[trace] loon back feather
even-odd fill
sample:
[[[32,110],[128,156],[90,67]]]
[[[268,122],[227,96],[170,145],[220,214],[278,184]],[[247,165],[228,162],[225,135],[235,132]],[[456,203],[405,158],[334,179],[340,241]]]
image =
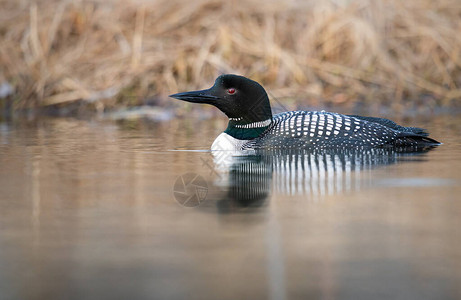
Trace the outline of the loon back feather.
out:
[[[422,128],[412,127],[407,127],[399,125],[395,122],[391,120],[383,118],[354,115],[348,115],[348,116],[367,121],[383,125],[389,128],[393,129],[397,131],[409,132],[423,136],[427,136],[429,135],[426,131],[426,130]]]

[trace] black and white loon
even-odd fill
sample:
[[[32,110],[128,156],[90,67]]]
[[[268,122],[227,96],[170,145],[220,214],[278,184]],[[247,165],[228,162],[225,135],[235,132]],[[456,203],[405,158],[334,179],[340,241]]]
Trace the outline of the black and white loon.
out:
[[[374,148],[421,147],[439,145],[440,143],[433,139],[429,138],[424,129],[412,127],[403,127],[388,119],[350,115],[345,115],[322,111],[293,111],[272,115],[269,99],[265,90],[259,83],[242,76],[228,74],[219,76],[212,87],[208,89],[174,94],[169,96],[177,99],[195,103],[213,104],[228,116],[229,120],[227,129],[216,138],[210,149],[215,150],[276,149],[324,149],[359,148],[363,147]]]

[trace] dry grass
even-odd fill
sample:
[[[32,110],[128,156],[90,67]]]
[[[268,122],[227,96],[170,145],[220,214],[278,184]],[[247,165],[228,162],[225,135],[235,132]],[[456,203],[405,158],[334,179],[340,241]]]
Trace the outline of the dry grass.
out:
[[[302,100],[353,102],[356,98],[401,103],[428,93],[440,106],[456,102],[461,96],[461,1],[442,0],[376,1],[371,0],[341,1],[284,1],[242,0],[228,1],[200,0],[196,1],[164,0],[153,1],[141,0],[46,1],[0,0],[0,82],[7,81],[15,87],[14,108],[70,103],[76,100],[93,101],[99,105],[127,105],[149,96],[163,97],[170,93],[192,88],[208,87],[219,73],[238,73],[262,82],[278,97],[303,95]]]

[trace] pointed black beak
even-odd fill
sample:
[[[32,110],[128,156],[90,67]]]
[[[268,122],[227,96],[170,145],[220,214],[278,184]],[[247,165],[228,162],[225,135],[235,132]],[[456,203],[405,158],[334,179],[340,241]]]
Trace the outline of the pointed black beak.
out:
[[[216,100],[220,99],[219,97],[212,95],[210,89],[206,89],[208,90],[203,90],[186,92],[169,95],[169,97],[175,98],[181,100],[189,102],[197,103],[214,104],[215,104]]]

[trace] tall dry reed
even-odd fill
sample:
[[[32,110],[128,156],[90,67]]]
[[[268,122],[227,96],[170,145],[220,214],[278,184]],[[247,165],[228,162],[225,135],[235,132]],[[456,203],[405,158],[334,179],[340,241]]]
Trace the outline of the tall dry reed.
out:
[[[0,0],[0,82],[7,82],[15,87],[14,108],[70,103],[77,100],[105,103],[97,100],[118,98],[121,103],[127,104],[124,96],[136,101],[148,96],[162,97],[173,92],[210,85],[219,73],[237,73],[248,76],[266,85],[276,96],[303,96],[301,100],[318,99],[341,102],[350,102],[357,98],[381,101],[404,102],[428,93],[442,105],[461,99],[461,2],[457,0],[441,0],[375,1],[371,0],[339,1],[290,1],[244,0],[224,1],[204,0],[192,1],[170,0],[110,0],[77,1],[49,0],[36,1],[16,0]]]

